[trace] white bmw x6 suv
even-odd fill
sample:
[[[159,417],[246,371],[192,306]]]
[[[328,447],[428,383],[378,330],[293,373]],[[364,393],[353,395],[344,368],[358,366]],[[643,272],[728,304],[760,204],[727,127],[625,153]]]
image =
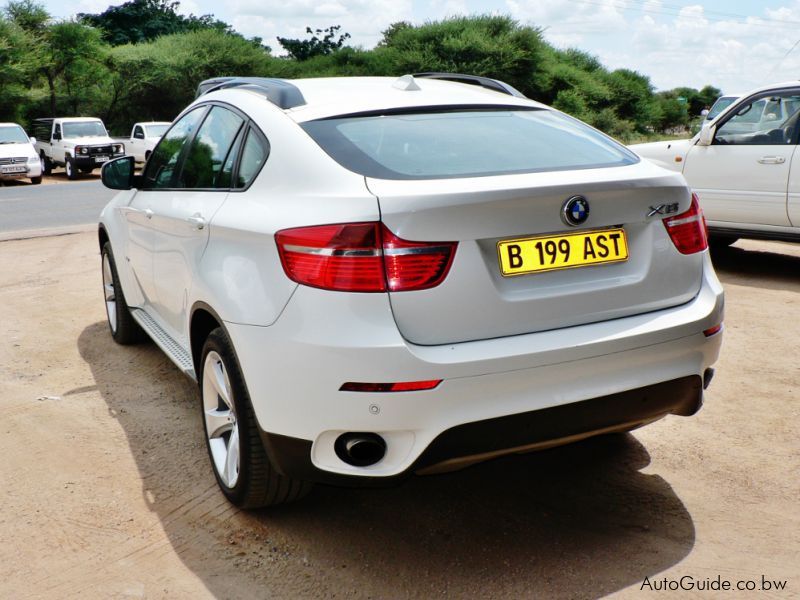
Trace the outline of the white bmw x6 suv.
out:
[[[103,168],[104,185],[121,191],[102,212],[99,230],[105,300],[111,334],[122,345],[148,335],[199,387],[209,455],[220,489],[236,505],[253,508],[297,499],[315,482],[370,484],[394,481],[408,474],[445,471],[504,454],[544,448],[602,433],[629,430],[671,414],[690,415],[698,410],[721,345],[724,293],[710,263],[703,214],[681,175],[653,165],[589,126],[525,97],[501,81],[469,76],[430,73],[398,78],[327,78],[294,81],[256,78],[221,78],[201,83],[197,98],[173,123],[138,176],[130,156],[112,161]]]

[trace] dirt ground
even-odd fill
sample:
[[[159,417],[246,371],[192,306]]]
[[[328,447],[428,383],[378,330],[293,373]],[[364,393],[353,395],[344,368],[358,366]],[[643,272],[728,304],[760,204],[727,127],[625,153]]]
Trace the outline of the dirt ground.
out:
[[[98,247],[92,233],[0,242],[0,375],[2,507],[0,516],[0,598],[396,598],[409,597],[574,598],[664,596],[651,588],[663,579],[751,581],[787,580],[786,591],[724,593],[724,597],[800,598],[800,444],[797,433],[800,387],[800,245],[742,242],[715,257],[728,296],[724,350],[703,410],[693,418],[670,417],[632,434],[605,437],[541,453],[501,459],[447,475],[413,478],[398,489],[357,490],[318,486],[309,497],[290,507],[251,513],[237,511],[218,493],[206,455],[196,389],[153,344],[124,348],[113,344],[103,317]],[[672,592],[671,597],[718,597],[717,592]]]

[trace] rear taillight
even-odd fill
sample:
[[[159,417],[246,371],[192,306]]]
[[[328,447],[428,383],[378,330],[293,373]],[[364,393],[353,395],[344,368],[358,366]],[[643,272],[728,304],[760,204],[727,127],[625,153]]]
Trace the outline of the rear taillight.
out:
[[[457,242],[414,242],[398,238],[380,222],[327,225],[288,229],[276,233],[276,239],[283,267],[288,277],[301,284],[330,290],[360,292],[405,291],[427,289],[439,285],[447,275],[455,253]]]
[[[704,217],[699,205],[699,197],[693,192],[689,210],[680,214],[663,220],[664,225],[675,247],[683,254],[691,254],[705,250],[708,246],[707,231]]]

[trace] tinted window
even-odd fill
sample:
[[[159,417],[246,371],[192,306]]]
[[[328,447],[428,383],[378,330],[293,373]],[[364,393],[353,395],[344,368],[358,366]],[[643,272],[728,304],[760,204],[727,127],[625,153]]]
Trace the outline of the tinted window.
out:
[[[243,127],[239,132],[224,162],[219,176],[217,182],[218,187],[223,188],[228,188],[232,186],[232,177],[236,161],[240,152],[245,130]]]
[[[241,117],[229,110],[215,105],[211,110],[200,128],[184,161],[178,187],[185,188],[217,188],[230,186],[220,176],[225,160],[234,141],[244,121]]]
[[[578,121],[549,110],[491,109],[478,109],[346,117],[307,122],[301,125],[325,151],[346,168],[366,176],[389,179],[422,179],[478,176],[627,165],[639,160],[627,149]]]
[[[173,177],[180,155],[188,139],[192,137],[206,108],[199,107],[186,114],[176,122],[152,153],[145,170],[143,187],[147,189],[172,188]]]
[[[247,187],[252,181],[258,173],[268,157],[269,151],[269,146],[251,129],[248,133],[246,141],[243,149],[237,177],[236,188],[242,188]]]
[[[144,138],[144,134],[142,129],[140,126],[136,126],[134,130],[134,138],[142,139]]]

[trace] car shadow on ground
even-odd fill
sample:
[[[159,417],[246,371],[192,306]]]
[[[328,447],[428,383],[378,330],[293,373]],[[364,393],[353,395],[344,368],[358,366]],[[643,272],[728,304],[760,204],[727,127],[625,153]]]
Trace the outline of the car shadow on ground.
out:
[[[196,388],[152,343],[125,348],[113,344],[105,322],[86,326],[78,340],[79,353],[91,368],[99,393],[124,431],[142,479],[144,500],[157,515],[175,552],[215,597],[230,597],[232,580],[240,597],[332,595],[428,597],[434,595],[590,598],[604,596],[674,566],[690,553],[696,536],[692,518],[667,481],[660,476],[641,472],[650,463],[647,451],[631,433],[607,436],[548,451],[501,459],[449,474],[411,478],[400,486],[386,489],[351,489],[317,486],[308,497],[290,506],[247,513],[233,509],[216,489],[206,453]],[[208,564],[208,556],[231,558],[225,569]]]
[[[769,247],[774,247],[775,251],[737,247],[736,245],[728,247],[716,247],[711,250],[711,258],[716,271],[724,283],[732,283],[778,290],[796,289],[800,293],[800,256],[781,252],[783,244],[769,243]]]

